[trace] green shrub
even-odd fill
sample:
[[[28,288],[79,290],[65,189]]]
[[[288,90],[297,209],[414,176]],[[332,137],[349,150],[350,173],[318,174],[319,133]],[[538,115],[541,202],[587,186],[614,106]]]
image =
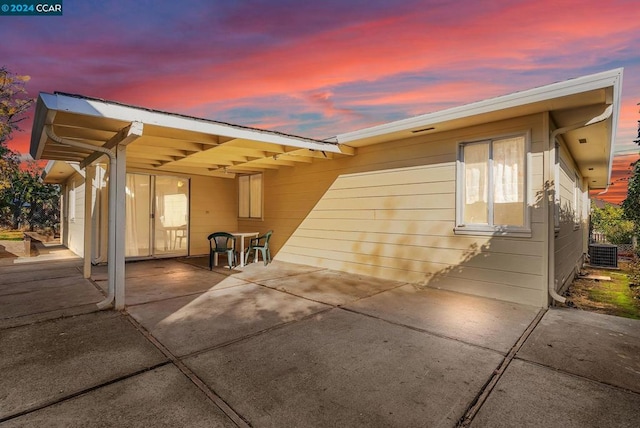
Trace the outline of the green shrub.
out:
[[[634,222],[625,218],[623,209],[620,207],[609,205],[602,208],[593,207],[591,213],[591,220],[594,229],[604,234],[608,242],[612,244],[625,244],[631,242],[635,228]]]

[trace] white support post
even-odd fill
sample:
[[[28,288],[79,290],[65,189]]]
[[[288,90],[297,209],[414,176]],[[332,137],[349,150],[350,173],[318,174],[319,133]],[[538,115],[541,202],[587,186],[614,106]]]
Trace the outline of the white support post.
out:
[[[126,145],[118,145],[116,151],[117,164],[116,175],[116,211],[115,224],[116,228],[115,247],[115,309],[120,310],[124,309],[125,303],[125,265],[126,211]]]
[[[95,176],[95,165],[88,165],[85,169],[85,194],[84,227],[84,255],[83,259],[84,263],[83,268],[83,274],[84,278],[91,278],[92,243],[92,225],[93,227],[92,216],[93,199],[92,197],[93,183]]]
[[[125,193],[126,183],[126,146],[143,135],[143,124],[139,122],[134,122],[119,133],[117,138],[122,138],[119,144],[112,138],[109,143],[117,147],[116,153],[103,147],[96,147],[89,144],[73,140],[68,140],[58,137],[53,130],[52,125],[47,125],[45,129],[48,137],[59,144],[86,149],[108,155],[110,159],[109,169],[110,173],[109,184],[109,217],[108,270],[109,292],[105,300],[97,304],[100,309],[105,309],[115,300],[114,306],[117,311],[125,308],[125,259],[126,197]],[[92,164],[85,160],[83,167]],[[97,158],[101,156],[95,153],[92,156]]]

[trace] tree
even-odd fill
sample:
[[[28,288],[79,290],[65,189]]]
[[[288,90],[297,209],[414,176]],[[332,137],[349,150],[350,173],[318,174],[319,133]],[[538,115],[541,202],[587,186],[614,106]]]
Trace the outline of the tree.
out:
[[[634,224],[632,221],[625,219],[623,208],[611,205],[606,205],[602,208],[593,207],[591,214],[591,222],[595,230],[604,234],[608,242],[612,244],[622,244],[631,242],[632,237],[634,233]]]
[[[633,173],[628,183],[628,191],[626,199],[622,202],[622,207],[624,211],[625,217],[635,223],[635,230],[636,236],[640,236],[640,162],[636,161],[633,166]],[[638,138],[633,142],[640,145],[640,121],[638,121]]]
[[[7,146],[7,142],[12,138],[13,132],[20,129],[19,124],[26,119],[26,112],[33,102],[27,95],[25,84],[29,81],[29,77],[14,74],[1,66],[0,71],[0,226],[7,226],[14,229],[27,228],[31,230],[48,227],[55,228],[59,220],[59,187],[43,183],[41,176],[42,168],[33,161],[21,162],[19,153],[12,150]]]
[[[0,147],[0,155],[9,150],[4,144],[11,138],[13,130],[19,130],[19,123],[26,119],[25,113],[34,101],[27,96],[27,92],[24,85],[30,80],[29,76],[16,75],[10,72],[4,67],[0,67]]]
[[[29,76],[24,76],[16,75],[10,72],[4,67],[0,67],[0,192],[11,187],[11,180],[16,170],[20,168],[19,155],[8,147],[7,143],[11,138],[14,130],[19,130],[19,123],[26,118],[25,113],[34,100],[27,98],[27,93],[25,87],[25,83],[29,80]]]
[[[15,170],[19,169],[19,163],[20,165],[18,154],[7,148],[4,144],[0,143],[0,193],[11,186],[11,178]]]
[[[23,162],[20,167],[12,171],[10,179],[10,186],[0,193],[0,207],[2,207],[2,219],[3,225],[12,229],[56,229],[59,222],[59,186],[45,184],[41,178],[42,170],[34,161]]]

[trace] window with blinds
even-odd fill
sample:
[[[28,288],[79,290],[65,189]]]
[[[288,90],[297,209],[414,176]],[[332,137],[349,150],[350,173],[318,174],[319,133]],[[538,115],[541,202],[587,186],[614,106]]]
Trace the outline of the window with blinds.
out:
[[[242,218],[262,219],[263,195],[263,189],[262,174],[255,174],[251,175],[246,175],[238,177],[239,201],[238,205],[239,209],[238,217]]]

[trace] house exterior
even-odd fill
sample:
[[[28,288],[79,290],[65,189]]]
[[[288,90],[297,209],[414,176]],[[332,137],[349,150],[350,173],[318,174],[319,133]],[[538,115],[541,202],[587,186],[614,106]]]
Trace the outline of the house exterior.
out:
[[[608,187],[620,102],[622,69],[616,69],[340,135],[324,142],[138,108],[85,97],[63,94],[40,94],[30,147],[33,158],[54,160],[46,179],[64,185],[63,230],[65,245],[94,263],[113,259],[123,267],[124,259],[206,254],[208,250],[207,234],[217,230],[275,231],[271,242],[274,259],[323,267],[543,307],[558,299],[583,262],[588,246],[589,190]],[[117,257],[108,255],[108,206],[118,207],[112,216],[130,214],[116,239],[123,248]],[[111,204],[105,190],[109,181],[116,182],[120,196]],[[115,168],[94,147],[111,149],[119,163]],[[90,233],[90,246],[78,242]],[[112,169],[119,169],[119,178],[109,178]],[[68,161],[78,161],[77,168],[68,168]]]

